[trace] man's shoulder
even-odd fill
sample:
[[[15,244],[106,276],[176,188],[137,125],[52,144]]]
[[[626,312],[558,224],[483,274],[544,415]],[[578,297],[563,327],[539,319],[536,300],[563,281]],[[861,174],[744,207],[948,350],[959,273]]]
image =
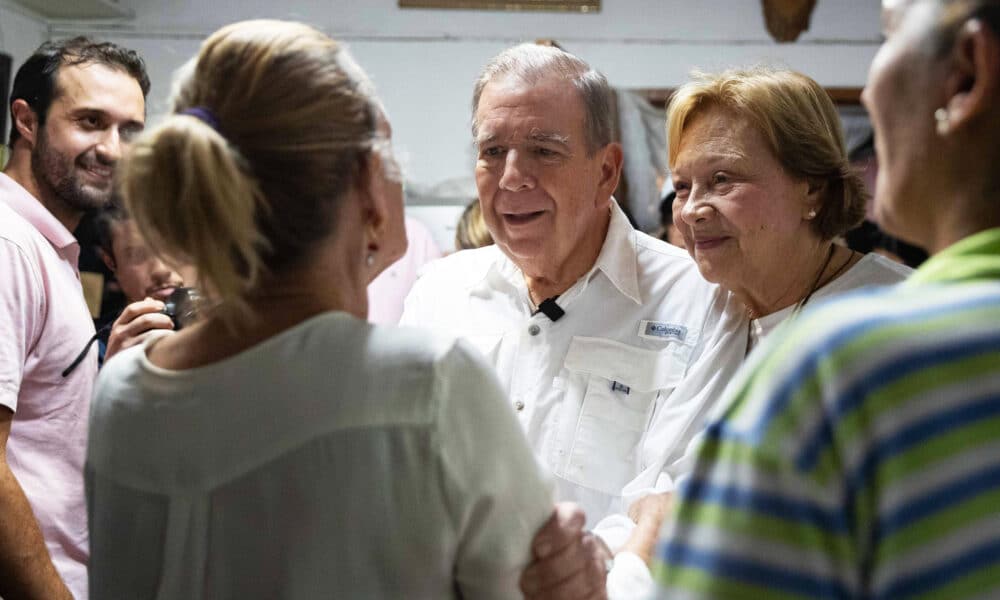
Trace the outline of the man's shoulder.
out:
[[[656,276],[668,272],[690,275],[696,275],[701,278],[697,265],[686,250],[673,245],[637,230],[635,234],[635,250],[641,277],[644,274],[651,276]]]
[[[42,265],[46,262],[46,253],[53,253],[51,246],[41,233],[30,223],[6,204],[0,195],[0,262],[5,270],[9,270],[7,285],[0,286],[4,290],[12,290],[16,288],[10,279],[14,277],[14,271],[24,273],[27,281],[33,281],[40,286]]]
[[[502,252],[494,245],[481,248],[459,251],[426,264],[421,272],[419,281],[433,281],[437,284],[470,285],[482,279],[491,267],[502,257]]]
[[[668,243],[655,237],[638,230],[635,230],[636,235],[635,240],[637,252],[647,254],[653,257],[657,257],[662,260],[670,262],[679,261],[694,264],[688,252],[684,249]]]
[[[5,240],[10,244],[24,251],[30,248],[35,247],[40,243],[47,243],[43,235],[29,222],[6,203],[2,192],[0,192],[0,240]]]
[[[677,300],[679,295],[683,295],[686,300],[700,306],[715,300],[721,292],[719,286],[704,279],[695,262],[685,249],[677,247],[644,233],[635,231],[636,270],[637,280],[644,297],[650,302],[658,298],[672,297]],[[684,291],[678,294],[678,286]]]

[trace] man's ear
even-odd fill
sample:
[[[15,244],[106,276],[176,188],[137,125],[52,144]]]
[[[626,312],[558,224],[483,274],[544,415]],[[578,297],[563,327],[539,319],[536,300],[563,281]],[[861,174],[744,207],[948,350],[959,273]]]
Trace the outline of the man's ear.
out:
[[[981,116],[993,110],[994,104],[1000,100],[1000,38],[997,33],[978,19],[971,19],[960,28],[956,37],[949,66],[950,70],[946,83],[946,104],[949,130],[956,130],[975,125]]]
[[[599,184],[599,202],[606,203],[617,187],[620,179],[623,166],[623,152],[621,144],[616,142],[612,142],[599,151],[602,153],[601,170],[601,178]]]
[[[11,111],[13,118],[12,126],[16,128],[22,138],[30,142],[32,147],[36,144],[39,131],[39,120],[35,111],[24,99],[16,99],[11,104]]]

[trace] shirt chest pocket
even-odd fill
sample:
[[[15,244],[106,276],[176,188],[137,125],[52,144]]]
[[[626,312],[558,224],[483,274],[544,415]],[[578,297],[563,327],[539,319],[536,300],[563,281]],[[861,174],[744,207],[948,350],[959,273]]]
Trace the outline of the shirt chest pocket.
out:
[[[639,473],[641,445],[660,394],[676,386],[685,373],[687,352],[670,347],[659,350],[638,348],[607,339],[576,337],[572,341],[566,357],[562,374],[565,388],[562,410],[566,426],[563,432],[569,449],[556,473],[575,484],[617,496],[624,486]]]

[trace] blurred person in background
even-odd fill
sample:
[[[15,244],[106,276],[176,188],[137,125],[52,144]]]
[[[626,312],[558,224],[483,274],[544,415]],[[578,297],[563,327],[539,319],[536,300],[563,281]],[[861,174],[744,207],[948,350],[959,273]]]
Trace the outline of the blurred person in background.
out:
[[[368,286],[368,299],[369,305],[368,318],[371,323],[397,324],[403,311],[404,301],[417,278],[420,270],[424,265],[442,255],[429,230],[419,221],[411,217],[405,217],[405,253],[378,275]]]
[[[672,190],[664,196],[659,206],[660,218],[660,229],[656,232],[656,237],[675,246],[683,248],[685,247],[684,239],[673,219],[673,203],[676,197],[676,192]]]
[[[175,321],[163,311],[176,290],[195,285],[196,271],[190,266],[175,267],[154,253],[120,203],[120,197],[115,199],[92,215],[98,247],[97,253],[114,278],[113,282],[122,295],[125,306],[117,309],[113,321],[98,327],[96,335],[101,344],[100,355],[101,362],[130,346],[141,343],[150,332],[160,329],[172,329]]]
[[[473,249],[493,245],[493,240],[483,218],[479,200],[475,199],[467,205],[463,211],[456,227],[455,250]]]

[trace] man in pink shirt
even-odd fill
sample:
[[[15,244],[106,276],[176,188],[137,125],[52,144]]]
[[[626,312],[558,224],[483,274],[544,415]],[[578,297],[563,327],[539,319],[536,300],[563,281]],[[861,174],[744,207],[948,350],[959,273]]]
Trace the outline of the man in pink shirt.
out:
[[[96,349],[91,349],[76,366],[70,368],[95,332],[83,298],[78,269],[79,244],[71,233],[85,211],[105,205],[111,194],[113,169],[129,139],[143,128],[149,81],[142,61],[134,52],[109,44],[80,38],[42,46],[17,72],[11,97],[11,158],[0,180],[0,598],[87,598],[88,539],[82,475],[90,397],[97,369]]]

